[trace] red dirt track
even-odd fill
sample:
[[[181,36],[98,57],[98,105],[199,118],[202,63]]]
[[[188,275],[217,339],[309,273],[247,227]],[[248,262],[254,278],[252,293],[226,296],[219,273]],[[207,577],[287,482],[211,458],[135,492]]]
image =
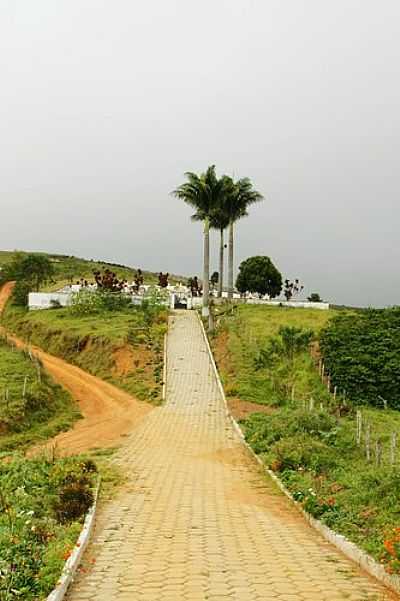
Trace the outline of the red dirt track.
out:
[[[83,418],[77,421],[73,428],[67,432],[63,432],[47,442],[45,446],[49,448],[55,446],[57,454],[64,455],[76,454],[90,449],[116,446],[130,433],[143,417],[151,411],[152,407],[146,403],[139,401],[127,393],[104,381],[59,358],[53,356],[36,347],[30,347],[33,354],[41,360],[45,369],[54,379],[58,383],[68,390],[79,405]],[[14,282],[8,282],[0,290],[0,313],[2,312],[12,292],[14,286]],[[26,346],[25,342],[8,333],[9,339],[13,340],[19,348]]]

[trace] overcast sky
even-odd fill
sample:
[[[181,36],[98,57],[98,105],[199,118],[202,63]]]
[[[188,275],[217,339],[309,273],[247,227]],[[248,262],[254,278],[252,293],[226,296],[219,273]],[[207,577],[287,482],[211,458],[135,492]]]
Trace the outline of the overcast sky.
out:
[[[253,254],[268,254],[287,278],[301,277],[308,292],[317,291],[326,299],[341,303],[382,306],[399,303],[400,85],[399,81],[400,29],[400,4],[399,0],[41,0],[0,0],[0,248],[50,251],[123,262],[144,268],[186,274],[202,273],[202,227],[189,221],[191,210],[169,194],[188,170],[201,171],[215,162],[218,172],[250,177],[266,198],[237,229],[236,263]],[[213,269],[217,269],[217,234],[213,235]]]

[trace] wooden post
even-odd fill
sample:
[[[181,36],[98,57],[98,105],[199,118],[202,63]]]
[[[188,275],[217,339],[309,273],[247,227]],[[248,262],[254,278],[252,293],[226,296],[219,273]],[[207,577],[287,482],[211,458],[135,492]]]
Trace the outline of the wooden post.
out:
[[[371,456],[371,449],[370,445],[371,435],[371,425],[368,423],[366,427],[365,444],[366,455],[366,459],[369,463],[370,462]]]
[[[357,445],[360,445],[361,441],[362,433],[362,414],[360,410],[357,410],[356,417],[356,437]]]
[[[322,381],[324,380],[325,370],[325,366],[323,362],[322,364],[321,377]]]
[[[393,432],[391,436],[390,455],[390,464],[393,466],[395,464],[396,458],[397,437],[397,432]]]
[[[41,381],[41,367],[39,361],[36,362],[37,376],[38,382],[40,385]]]
[[[329,394],[331,390],[331,382],[330,375],[328,375],[327,380],[327,388]]]
[[[309,409],[311,413],[314,409],[314,400],[311,396],[309,403]]]
[[[335,401],[336,400],[337,394],[337,387],[335,384],[334,389],[333,395]]]
[[[27,386],[28,376],[25,376],[24,380],[23,389],[23,398],[25,398],[26,394],[26,390]]]
[[[382,449],[381,441],[379,439],[376,441],[375,448],[375,454],[376,466],[378,467],[381,465]]]

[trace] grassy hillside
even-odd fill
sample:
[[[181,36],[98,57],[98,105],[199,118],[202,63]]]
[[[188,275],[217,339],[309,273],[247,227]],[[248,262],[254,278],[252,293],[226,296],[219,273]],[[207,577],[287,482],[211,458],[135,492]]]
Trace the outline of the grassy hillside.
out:
[[[79,416],[79,411],[67,392],[55,383],[41,368],[39,362],[31,360],[28,354],[9,346],[4,339],[0,337],[0,452],[18,448],[24,448],[31,444],[53,436],[59,431],[68,429]]]
[[[53,290],[77,281],[81,278],[93,281],[93,271],[108,268],[115,272],[120,279],[127,279],[131,282],[138,268],[142,268],[140,264],[135,267],[131,267],[119,264],[84,259],[72,256],[44,253],[35,253],[47,255],[54,265],[55,271],[54,282],[45,285],[43,290]],[[0,251],[0,268],[5,266],[10,263],[15,255],[15,251]],[[158,274],[151,272],[142,269],[145,284],[154,284],[158,282]],[[170,282],[174,283],[187,280],[184,276],[171,275]],[[162,270],[162,264],[159,269]]]
[[[396,445],[392,448],[394,434],[400,439],[400,413],[394,410],[352,405],[348,400],[329,394],[318,373],[318,348],[315,341],[321,329],[335,313],[309,310],[246,306],[241,306],[233,311],[229,310],[218,318],[218,330],[211,340],[230,405],[251,401],[251,409],[241,423],[248,442],[269,468],[277,472],[295,497],[307,511],[350,539],[378,559],[384,561],[389,571],[400,572],[400,544],[398,528],[400,518],[399,496],[400,492],[400,454]],[[310,346],[290,356],[285,351],[279,329],[283,327],[312,328],[315,340]],[[356,411],[361,411],[360,443],[356,436]]]
[[[254,362],[269,337],[276,335],[281,326],[290,326],[310,328],[317,334],[326,324],[335,312],[309,309],[278,308],[269,306],[251,305],[239,305],[234,308],[234,314],[229,310],[216,319],[221,323],[215,343],[216,357],[228,396],[235,397],[263,404],[271,404],[278,403],[281,396],[280,385],[280,380],[277,373],[271,374],[276,377],[265,378],[265,374],[254,369]],[[324,394],[325,390],[313,368],[313,359],[306,355],[296,359],[293,384],[298,398],[307,398],[311,394]]]
[[[167,328],[167,313],[163,310],[155,311],[143,310],[139,307],[84,316],[73,315],[69,309],[55,309],[44,311],[29,312],[13,305],[9,304],[3,316],[3,321],[7,327],[25,340],[37,345],[54,355],[58,356],[105,380],[118,386],[140,399],[157,404],[161,402],[164,334]]]

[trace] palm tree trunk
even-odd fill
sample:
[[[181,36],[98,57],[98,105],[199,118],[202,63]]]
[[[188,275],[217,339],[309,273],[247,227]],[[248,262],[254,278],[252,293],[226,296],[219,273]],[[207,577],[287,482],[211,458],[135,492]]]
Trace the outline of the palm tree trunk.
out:
[[[220,230],[220,240],[219,263],[219,269],[218,292],[218,297],[221,298],[222,296],[223,289],[224,269],[224,230],[222,227]]]
[[[228,261],[228,299],[233,299],[233,291],[234,287],[233,282],[233,270],[234,248],[234,223],[231,219],[229,226]]]
[[[209,271],[210,263],[209,240],[209,220],[207,217],[204,221],[204,249],[203,290],[203,296],[202,317],[209,317]]]

